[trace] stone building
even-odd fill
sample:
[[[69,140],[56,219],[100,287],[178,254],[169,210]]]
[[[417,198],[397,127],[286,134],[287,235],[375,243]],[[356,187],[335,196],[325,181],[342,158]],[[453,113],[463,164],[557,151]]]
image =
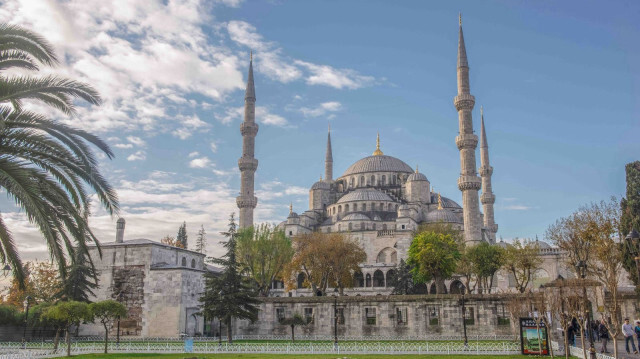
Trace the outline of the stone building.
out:
[[[199,298],[204,289],[204,272],[209,271],[218,270],[204,263],[205,254],[166,245],[147,239],[137,239],[125,240],[124,233],[125,221],[121,218],[117,221],[116,242],[101,243],[101,257],[94,245],[89,250],[98,274],[99,286],[92,301],[111,299],[119,301],[127,307],[128,317],[120,321],[120,334],[147,337],[176,337],[182,334],[193,335],[204,332],[204,319],[196,314],[199,310]],[[104,331],[103,326],[99,325],[81,325],[81,335],[102,335]],[[112,332],[115,336],[115,326]]]

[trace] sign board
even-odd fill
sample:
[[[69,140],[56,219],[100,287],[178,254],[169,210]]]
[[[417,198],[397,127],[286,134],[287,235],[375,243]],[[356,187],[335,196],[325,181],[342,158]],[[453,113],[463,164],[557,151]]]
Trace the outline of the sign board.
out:
[[[184,344],[184,351],[187,353],[192,353],[193,351],[193,339],[191,338],[187,339],[185,339]]]
[[[532,318],[520,318],[521,353],[524,355],[549,355],[548,332],[545,323],[541,321],[536,326],[536,321]]]

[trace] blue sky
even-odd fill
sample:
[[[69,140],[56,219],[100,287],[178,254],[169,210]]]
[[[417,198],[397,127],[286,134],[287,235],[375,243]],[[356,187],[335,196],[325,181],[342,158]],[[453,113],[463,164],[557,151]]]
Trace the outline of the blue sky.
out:
[[[299,213],[308,208],[308,188],[322,175],[327,126],[331,122],[335,178],[351,164],[374,151],[376,132],[380,132],[383,151],[421,169],[440,193],[461,203],[457,182],[460,165],[454,139],[458,132],[455,107],[458,12],[462,12],[471,76],[471,93],[475,95],[474,126],[479,131],[479,107],[484,106],[496,199],[496,218],[502,238],[542,236],[548,225],[586,203],[624,194],[624,164],[638,159],[640,124],[640,51],[638,46],[640,5],[637,1],[402,1],[262,1],[223,0],[213,1],[125,1],[121,2],[30,0],[6,2],[0,10],[0,20],[24,25],[48,37],[65,61],[54,72],[92,83],[106,99],[102,107],[83,107],[77,118],[70,119],[33,103],[31,107],[101,135],[115,149],[116,159],[103,162],[103,170],[117,188],[127,226],[125,237],[158,239],[167,234],[174,235],[184,220],[192,242],[201,224],[209,234],[208,254],[220,254],[218,232],[224,229],[229,212],[234,211],[239,182],[237,160],[242,149],[239,128],[250,48],[254,51],[259,133],[256,139],[258,208],[255,221],[279,222],[287,217],[289,201]],[[25,258],[45,258],[45,245],[19,212],[3,211]],[[104,242],[115,237],[115,219],[96,209],[92,223]]]

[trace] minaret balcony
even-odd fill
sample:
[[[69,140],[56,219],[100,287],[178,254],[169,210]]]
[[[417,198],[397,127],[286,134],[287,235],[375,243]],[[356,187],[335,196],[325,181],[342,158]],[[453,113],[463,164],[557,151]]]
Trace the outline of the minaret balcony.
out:
[[[473,95],[467,94],[460,94],[454,97],[454,104],[457,110],[459,111],[462,109],[469,109],[469,110],[473,109],[473,108],[475,104],[475,98]]]
[[[241,172],[244,171],[256,171],[256,170],[258,166],[258,160],[254,158],[250,157],[241,157],[238,161],[238,165]]]
[[[469,176],[461,175],[458,180],[458,186],[459,190],[463,191],[468,190],[480,190],[481,186],[481,179],[477,176]]]
[[[495,196],[493,193],[489,192],[483,192],[480,198],[482,204],[494,204],[495,202]]]
[[[241,135],[244,136],[250,136],[254,137],[257,135],[259,127],[257,123],[251,122],[242,122],[240,126]]]
[[[479,172],[482,177],[491,176],[493,172],[493,167],[491,166],[482,166],[481,168],[480,166]]]
[[[257,197],[253,196],[237,196],[236,201],[238,208],[255,208],[257,205],[258,200]]]
[[[459,150],[466,148],[475,149],[477,145],[478,141],[478,137],[474,134],[463,134],[456,136],[456,144]]]

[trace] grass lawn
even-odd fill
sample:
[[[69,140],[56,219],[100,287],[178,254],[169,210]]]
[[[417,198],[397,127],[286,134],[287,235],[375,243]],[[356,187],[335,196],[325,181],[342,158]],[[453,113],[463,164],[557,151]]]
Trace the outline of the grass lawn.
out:
[[[168,359],[191,359],[195,358],[200,359],[276,359],[280,358],[293,359],[297,358],[312,359],[344,359],[342,358],[355,359],[373,358],[376,359],[414,359],[423,357],[427,357],[431,359],[458,359],[479,358],[520,359],[527,358],[531,359],[531,356],[517,355],[507,355],[503,356],[491,355],[475,355],[471,356],[463,355],[386,355],[360,354],[310,354],[306,355],[296,354],[201,354],[135,354],[127,353],[125,354],[92,354],[73,356],[73,358],[80,359],[89,359],[144,358],[155,359],[153,358]]]

